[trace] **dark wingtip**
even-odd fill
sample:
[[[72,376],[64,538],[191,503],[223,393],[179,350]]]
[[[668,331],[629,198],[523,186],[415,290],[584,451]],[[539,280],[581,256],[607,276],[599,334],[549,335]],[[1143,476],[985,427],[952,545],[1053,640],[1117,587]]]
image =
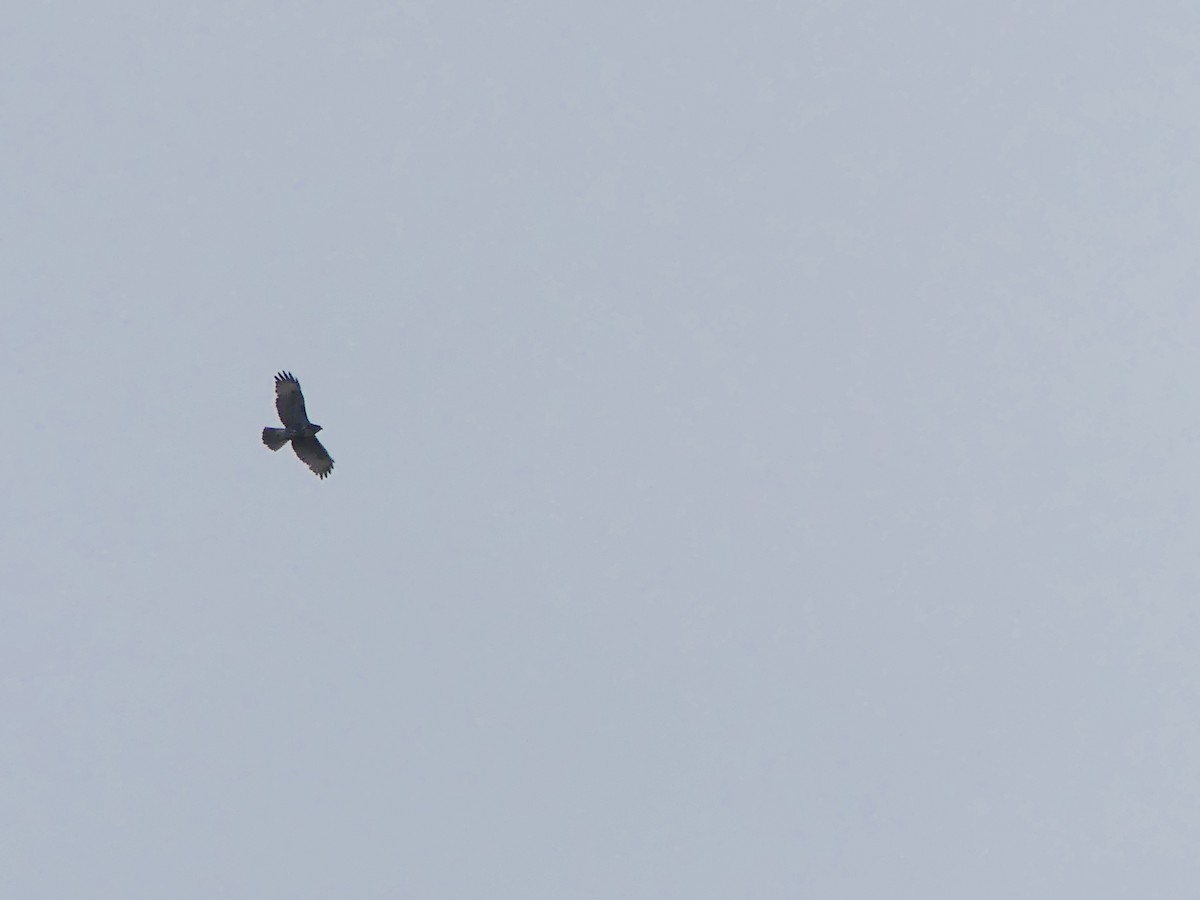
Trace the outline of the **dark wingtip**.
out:
[[[297,379],[289,372],[285,371],[280,371],[275,377],[275,381],[278,383],[282,383],[286,382],[297,383]]]

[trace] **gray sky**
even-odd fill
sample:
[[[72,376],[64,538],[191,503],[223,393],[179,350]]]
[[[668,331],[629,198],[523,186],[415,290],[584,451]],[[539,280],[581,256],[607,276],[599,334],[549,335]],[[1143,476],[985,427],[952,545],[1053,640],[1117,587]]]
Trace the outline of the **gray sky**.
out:
[[[3,472],[0,500],[0,896],[19,898],[529,898],[1186,897],[1200,892],[1200,762],[1196,387],[1200,8],[1190,3],[367,3],[66,3],[13,5],[0,35]],[[297,374],[338,468],[325,483],[258,440],[273,419],[272,373]]]

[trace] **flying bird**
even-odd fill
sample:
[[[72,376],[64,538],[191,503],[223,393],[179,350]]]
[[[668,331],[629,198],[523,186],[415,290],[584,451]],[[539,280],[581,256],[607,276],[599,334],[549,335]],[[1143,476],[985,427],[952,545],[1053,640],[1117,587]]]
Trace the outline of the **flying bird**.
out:
[[[316,437],[322,426],[311,423],[306,412],[304,399],[299,383],[291,373],[284,371],[275,375],[276,406],[283,428],[265,427],[262,433],[263,443],[273,451],[277,451],[285,444],[291,441],[294,452],[319,478],[324,479],[332,472],[334,461]]]

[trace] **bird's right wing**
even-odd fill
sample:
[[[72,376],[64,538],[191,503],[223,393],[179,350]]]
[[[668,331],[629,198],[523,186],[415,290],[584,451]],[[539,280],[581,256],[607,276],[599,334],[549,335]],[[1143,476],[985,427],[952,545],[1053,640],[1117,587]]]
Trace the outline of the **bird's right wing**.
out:
[[[288,372],[281,372],[275,376],[276,402],[278,414],[282,423],[289,428],[302,428],[310,424],[306,412],[303,395],[299,384],[295,377]]]

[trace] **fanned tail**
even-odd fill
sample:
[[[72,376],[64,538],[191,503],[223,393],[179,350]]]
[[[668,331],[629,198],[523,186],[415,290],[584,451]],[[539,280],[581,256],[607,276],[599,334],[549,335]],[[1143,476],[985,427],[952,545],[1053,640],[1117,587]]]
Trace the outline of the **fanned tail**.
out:
[[[268,427],[264,427],[262,434],[262,439],[264,444],[273,451],[277,451],[289,440],[285,429]]]

